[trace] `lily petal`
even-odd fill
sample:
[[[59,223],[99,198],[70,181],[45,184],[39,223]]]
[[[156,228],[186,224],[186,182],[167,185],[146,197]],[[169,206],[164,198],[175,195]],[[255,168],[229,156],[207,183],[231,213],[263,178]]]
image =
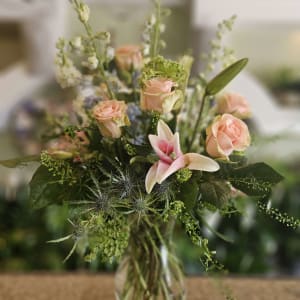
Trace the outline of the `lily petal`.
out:
[[[152,165],[147,174],[145,180],[145,185],[146,191],[148,194],[151,193],[152,190],[154,186],[157,182],[157,180],[156,175],[157,177],[158,162],[153,165]]]
[[[180,169],[185,167],[186,163],[185,161],[185,157],[183,156],[181,156],[175,160],[171,165],[169,165],[167,169],[159,175],[158,183],[160,184],[168,177]]]
[[[157,183],[161,184],[160,183],[165,179],[161,179],[163,178],[165,173],[167,173],[171,165],[171,164],[166,163],[160,160],[158,163],[157,175],[156,179],[157,177]]]
[[[205,156],[201,155],[197,153],[188,153],[183,155],[186,165],[186,167],[190,169],[191,170],[198,170],[210,172],[214,172],[219,170],[219,168],[220,168],[218,163],[212,159]]]
[[[153,135],[149,135],[148,137],[151,145],[153,149],[159,158],[164,161],[171,164],[172,163],[172,159],[160,149],[159,144],[162,140],[159,136]]]
[[[160,120],[158,122],[157,129],[157,133],[159,138],[162,139],[169,141],[173,138],[173,134],[169,127],[164,121]]]
[[[180,133],[176,132],[173,137],[174,152],[175,152],[176,157],[178,157],[182,155],[181,147],[180,146],[179,134]]]

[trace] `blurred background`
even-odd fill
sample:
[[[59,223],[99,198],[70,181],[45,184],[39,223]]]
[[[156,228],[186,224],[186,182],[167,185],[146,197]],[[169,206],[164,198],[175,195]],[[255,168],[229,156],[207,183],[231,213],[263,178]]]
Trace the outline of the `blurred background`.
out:
[[[238,18],[232,33],[228,34],[225,42],[234,49],[236,58],[249,57],[250,61],[246,71],[232,82],[230,89],[245,96],[250,103],[253,113],[251,124],[254,131],[253,146],[249,151],[250,160],[257,161],[264,160],[283,174],[287,178],[276,190],[272,198],[271,205],[295,217],[300,218],[300,17],[300,2],[296,0],[241,1],[235,0],[164,0],[163,4],[171,8],[172,14],[167,20],[165,38],[167,45],[164,54],[173,58],[190,50],[197,59],[193,71],[195,75],[201,72],[202,63],[199,54],[209,49],[209,41],[214,38],[217,23],[236,14]],[[61,90],[54,80],[54,60],[56,39],[61,36],[70,37],[82,33],[82,29],[68,1],[64,0],[0,0],[0,159],[6,159],[21,155],[38,153],[42,146],[38,141],[44,125],[45,111],[54,112],[68,111],[75,91]],[[61,262],[73,245],[66,243],[50,245],[44,242],[66,235],[69,229],[66,219],[66,208],[53,206],[41,211],[32,211],[29,204],[27,184],[34,168],[12,170],[0,168],[0,271],[67,270],[83,269],[98,270],[113,270],[115,266],[104,265],[96,261],[90,265],[84,263],[77,253],[66,264]],[[240,203],[245,207],[245,214],[224,219],[218,215],[207,216],[210,224],[217,230],[233,239],[235,243],[228,243],[207,232],[211,242],[211,249],[216,249],[219,259],[230,272],[238,274],[259,274],[269,276],[300,276],[300,246],[299,231],[287,228],[259,212],[253,200],[245,199]],[[95,29],[111,31],[113,46],[140,43],[145,21],[152,9],[151,0],[87,0],[92,12],[91,23]],[[199,251],[192,247],[183,234],[178,234],[178,251],[184,262],[186,272],[190,274],[200,274],[202,270],[198,261]]]

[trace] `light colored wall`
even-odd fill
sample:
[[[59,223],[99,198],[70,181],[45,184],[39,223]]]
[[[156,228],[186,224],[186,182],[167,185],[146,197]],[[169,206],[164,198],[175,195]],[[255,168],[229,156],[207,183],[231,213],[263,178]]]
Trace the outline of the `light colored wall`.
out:
[[[250,60],[248,69],[256,73],[263,74],[284,67],[289,67],[296,70],[300,68],[300,26],[286,25],[277,25],[269,26],[263,25],[247,27],[241,26],[240,28],[238,21],[231,35],[229,40],[232,47],[236,52],[237,57],[249,57]]]
[[[145,22],[150,15],[153,9],[151,1],[143,1],[143,5],[132,4],[132,1],[127,1],[128,3],[117,5],[100,4],[96,1],[91,1],[90,5],[91,9],[91,24],[94,30],[105,31],[109,31],[112,35],[112,42],[113,46],[117,46],[125,44],[137,44],[141,42]],[[172,12],[171,16],[165,19],[166,27],[166,31],[163,36],[167,43],[167,48],[165,53],[170,56],[175,56],[185,51],[188,46],[188,34],[190,24],[189,19],[189,12],[187,2],[186,0],[181,0],[181,6],[175,1],[177,4],[170,7]],[[74,12],[70,9],[68,12],[68,29],[67,36],[71,37],[77,34],[82,34],[84,31]],[[172,3],[172,0],[166,3]]]

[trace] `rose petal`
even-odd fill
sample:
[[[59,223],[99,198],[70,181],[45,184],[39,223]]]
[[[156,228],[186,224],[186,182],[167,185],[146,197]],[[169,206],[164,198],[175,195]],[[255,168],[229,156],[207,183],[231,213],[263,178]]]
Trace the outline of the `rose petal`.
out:
[[[191,170],[198,170],[210,172],[214,172],[219,170],[219,165],[217,162],[212,159],[205,156],[201,155],[197,153],[188,153],[183,155],[186,163],[186,167],[190,169]]]
[[[98,125],[101,133],[104,137],[118,138],[120,137],[122,133],[120,127],[113,121],[107,121],[103,122]]]
[[[216,137],[215,137],[212,135],[211,135],[207,137],[206,142],[206,150],[208,154],[212,157],[218,158],[216,157],[222,157],[226,156],[226,154],[220,150],[218,146]]]
[[[177,93],[176,91],[173,92],[168,94],[163,98],[164,100],[162,105],[163,113],[165,114],[170,113],[173,109],[175,105],[181,98],[181,93]]]
[[[226,134],[222,132],[218,132],[217,139],[218,150],[220,153],[224,153],[226,157],[227,156],[230,155],[234,149],[232,142],[232,141]]]

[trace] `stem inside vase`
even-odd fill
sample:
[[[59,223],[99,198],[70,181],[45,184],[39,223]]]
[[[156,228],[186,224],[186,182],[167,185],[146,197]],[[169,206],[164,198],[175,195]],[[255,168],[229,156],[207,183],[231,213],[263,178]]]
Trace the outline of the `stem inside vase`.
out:
[[[116,276],[116,299],[121,300],[132,300],[136,299],[153,300],[185,299],[185,290],[182,270],[179,261],[174,252],[174,248],[172,244],[172,235],[174,227],[174,222],[170,221],[159,226],[154,223],[146,223],[140,224],[138,228],[131,235],[127,251],[124,256],[119,266]]]

